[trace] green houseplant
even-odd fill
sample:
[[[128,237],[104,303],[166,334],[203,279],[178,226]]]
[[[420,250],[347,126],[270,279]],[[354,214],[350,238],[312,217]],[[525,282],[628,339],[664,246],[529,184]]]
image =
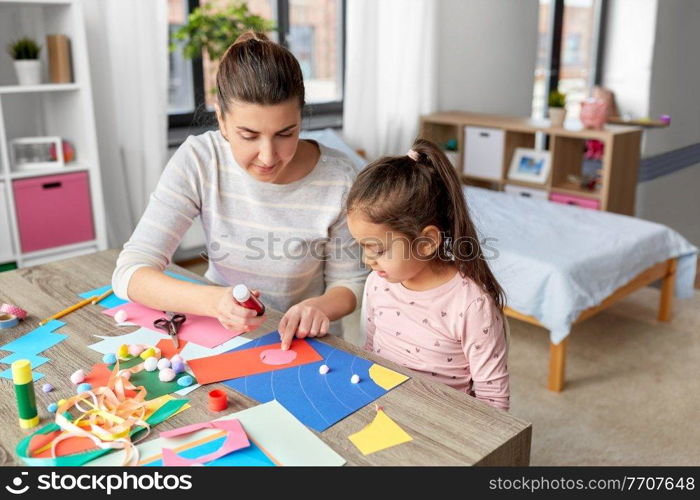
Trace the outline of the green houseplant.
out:
[[[268,32],[276,29],[274,23],[260,16],[252,14],[249,10],[245,2],[216,10],[211,4],[206,4],[191,12],[186,23],[172,33],[170,50],[174,51],[180,44],[183,55],[186,59],[193,59],[201,56],[204,50],[211,61],[218,61],[227,49],[239,35],[248,30],[253,30],[259,32]]]
[[[41,65],[39,59],[39,55],[41,48],[32,38],[24,37],[13,42],[8,45],[8,52],[14,61],[15,68],[20,85],[36,85],[41,83]]]
[[[548,97],[549,115],[552,127],[562,127],[564,123],[566,115],[566,111],[565,107],[566,101],[566,95],[556,90],[552,90]]]

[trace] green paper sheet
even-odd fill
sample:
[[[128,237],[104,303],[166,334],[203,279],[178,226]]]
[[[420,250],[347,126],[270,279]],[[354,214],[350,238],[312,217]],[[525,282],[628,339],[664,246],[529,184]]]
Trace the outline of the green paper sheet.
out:
[[[32,438],[34,435],[47,434],[61,429],[55,422],[51,422],[38,430],[22,439],[18,444],[16,450],[18,457],[28,465],[33,466],[79,466],[108,453],[114,450],[108,449],[98,449],[82,453],[52,458],[33,458],[28,456],[28,448]],[[154,413],[146,420],[152,427],[165,420],[179,411],[190,400],[184,399],[173,399],[167,402]],[[133,438],[137,433],[142,431],[143,427],[136,427],[131,430],[130,436]],[[120,461],[117,465],[122,465]]]
[[[137,373],[133,373],[130,378],[131,383],[135,386],[144,386],[147,392],[147,401],[164,395],[171,394],[184,388],[178,385],[177,382],[180,378],[190,375],[193,379],[193,384],[197,384],[193,376],[186,372],[179,373],[172,382],[162,382],[159,378],[159,370],[154,370],[153,372],[149,372],[144,369]],[[144,361],[138,356],[130,360],[119,362],[120,369],[130,368]],[[108,365],[109,370],[113,370],[115,365]]]

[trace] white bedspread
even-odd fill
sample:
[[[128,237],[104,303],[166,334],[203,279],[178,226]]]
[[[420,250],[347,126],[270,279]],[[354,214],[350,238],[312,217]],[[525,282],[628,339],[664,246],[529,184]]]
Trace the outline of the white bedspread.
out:
[[[551,341],[556,344],[567,336],[573,322],[583,310],[600,303],[614,291],[656,263],[679,257],[676,282],[676,297],[691,298],[693,291],[698,249],[673,230],[663,225],[631,217],[611,213],[589,210],[472,187],[464,188],[471,215],[479,231],[480,239],[488,238],[485,254],[498,254],[488,262],[506,292],[508,306],[521,313],[534,317],[550,331]]]

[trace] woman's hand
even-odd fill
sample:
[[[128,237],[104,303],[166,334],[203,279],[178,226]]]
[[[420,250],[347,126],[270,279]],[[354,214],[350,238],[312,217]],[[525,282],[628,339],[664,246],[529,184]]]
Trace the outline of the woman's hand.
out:
[[[314,299],[308,299],[291,307],[286,313],[280,321],[278,329],[281,339],[281,350],[288,350],[295,335],[299,338],[312,337],[320,337],[325,336],[328,332],[330,321],[328,316],[314,301]]]
[[[266,319],[266,315],[257,316],[257,312],[251,309],[245,308],[233,299],[231,287],[222,288],[215,309],[215,316],[224,327],[229,330],[239,332],[249,332],[254,330],[262,324]],[[259,291],[252,291],[250,292],[258,298],[260,294]]]

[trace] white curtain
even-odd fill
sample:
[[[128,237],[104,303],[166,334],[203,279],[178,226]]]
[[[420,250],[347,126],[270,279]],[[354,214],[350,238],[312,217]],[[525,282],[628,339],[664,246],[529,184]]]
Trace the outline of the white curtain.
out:
[[[97,132],[106,215],[109,246],[120,248],[129,237],[144,210],[150,194],[155,187],[166,161],[167,153],[168,37],[167,0],[83,0]]]
[[[348,0],[346,23],[346,67],[343,135],[355,148],[364,149],[370,159],[386,154],[405,154],[418,132],[419,116],[437,110],[437,2],[433,0]]]

